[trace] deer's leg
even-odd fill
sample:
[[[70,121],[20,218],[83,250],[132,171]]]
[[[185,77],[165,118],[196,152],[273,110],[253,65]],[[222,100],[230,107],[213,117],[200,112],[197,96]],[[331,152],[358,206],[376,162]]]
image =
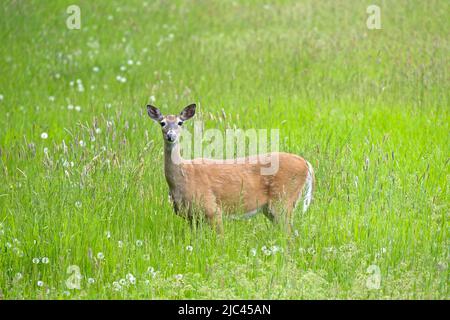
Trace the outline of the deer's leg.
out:
[[[269,202],[268,204],[263,207],[262,210],[263,214],[273,223],[275,222],[275,210]]]
[[[208,201],[208,202],[205,208],[207,220],[211,227],[215,229],[218,234],[223,235],[223,229],[222,212],[221,208],[214,202],[216,201]]]
[[[267,209],[264,212],[267,217],[273,222],[277,224],[282,223],[286,230],[289,234],[291,233],[292,221],[293,203],[290,201],[286,201],[286,199],[280,199],[275,201],[269,202]]]

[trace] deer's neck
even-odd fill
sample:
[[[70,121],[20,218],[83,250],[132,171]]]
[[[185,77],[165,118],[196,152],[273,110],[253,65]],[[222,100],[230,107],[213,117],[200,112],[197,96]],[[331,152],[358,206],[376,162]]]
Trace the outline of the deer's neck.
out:
[[[165,169],[165,176],[171,190],[176,189],[182,188],[184,184],[184,177],[182,169],[182,163],[183,159],[181,157],[180,151],[180,147],[178,143],[170,144],[166,142],[164,147]]]

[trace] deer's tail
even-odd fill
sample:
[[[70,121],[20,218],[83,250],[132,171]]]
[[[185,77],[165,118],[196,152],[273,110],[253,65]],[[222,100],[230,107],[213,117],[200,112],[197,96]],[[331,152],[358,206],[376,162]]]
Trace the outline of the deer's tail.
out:
[[[307,161],[306,161],[308,169],[308,170],[305,183],[303,190],[303,212],[306,212],[311,203],[313,199],[313,194],[315,186],[315,179],[314,170],[311,164]]]

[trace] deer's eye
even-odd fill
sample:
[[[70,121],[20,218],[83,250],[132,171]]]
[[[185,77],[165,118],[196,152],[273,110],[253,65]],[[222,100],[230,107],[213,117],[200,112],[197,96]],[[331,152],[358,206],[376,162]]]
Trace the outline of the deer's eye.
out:
[[[162,121],[161,123],[160,121],[160,124],[163,128],[166,124],[166,122]]]
[[[183,122],[181,121],[179,121],[178,124],[178,126],[182,126]]]

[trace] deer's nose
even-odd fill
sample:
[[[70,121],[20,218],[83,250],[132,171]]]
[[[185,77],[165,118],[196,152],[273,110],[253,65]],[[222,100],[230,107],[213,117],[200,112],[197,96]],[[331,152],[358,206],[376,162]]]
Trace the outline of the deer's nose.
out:
[[[166,135],[167,136],[167,140],[170,142],[174,142],[175,141],[177,136],[175,132],[171,130],[169,130]]]

